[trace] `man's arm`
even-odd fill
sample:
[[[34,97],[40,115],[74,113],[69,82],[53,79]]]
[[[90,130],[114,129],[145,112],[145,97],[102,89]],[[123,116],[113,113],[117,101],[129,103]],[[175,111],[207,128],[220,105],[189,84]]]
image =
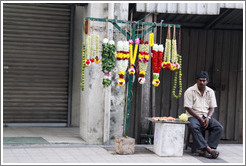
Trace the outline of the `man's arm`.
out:
[[[206,118],[205,119],[205,128],[209,127],[208,126],[209,118],[210,120],[214,112],[214,108],[212,107],[208,109],[210,110],[209,111]]]

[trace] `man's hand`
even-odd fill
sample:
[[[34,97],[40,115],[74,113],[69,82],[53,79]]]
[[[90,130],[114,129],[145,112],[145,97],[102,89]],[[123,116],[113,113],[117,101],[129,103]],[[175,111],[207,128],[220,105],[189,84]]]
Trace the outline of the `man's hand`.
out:
[[[209,122],[209,118],[206,117],[204,120],[204,126],[202,126],[206,129],[208,126]]]
[[[198,118],[198,119],[203,127],[205,128],[206,122],[205,124],[205,120],[201,117]]]

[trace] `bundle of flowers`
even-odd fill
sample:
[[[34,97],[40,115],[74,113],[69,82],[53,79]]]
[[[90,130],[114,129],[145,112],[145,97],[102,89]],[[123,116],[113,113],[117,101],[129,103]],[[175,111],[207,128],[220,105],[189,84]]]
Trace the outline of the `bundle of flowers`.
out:
[[[145,76],[149,60],[149,45],[148,41],[146,41],[140,40],[139,49],[138,61],[139,63],[139,71],[140,69],[138,81],[140,84],[144,84],[145,82]]]
[[[158,44],[154,44],[152,52],[153,55],[152,60],[153,75],[154,79],[153,79],[152,83],[155,87],[159,86],[160,81],[159,78],[159,73],[161,69],[162,60],[163,54],[163,49],[164,49],[162,44],[161,43],[158,47]]]
[[[118,73],[119,77],[118,80],[118,84],[119,86],[123,86],[125,83],[125,81],[124,76],[128,66],[129,54],[129,42],[127,41],[118,41],[117,46],[117,55],[116,60],[117,58],[116,65],[118,69]]]
[[[112,40],[108,42],[108,40],[106,37],[103,41],[102,48],[103,48],[102,53],[102,70],[104,73],[104,75],[103,82],[102,82],[104,87],[106,87],[110,86],[111,82],[111,80],[110,73],[115,66],[116,64],[115,56],[116,52],[115,44]]]
[[[134,56],[133,53],[132,49],[133,45],[132,47],[133,42],[130,38],[129,42],[129,46],[130,48],[129,47],[130,51],[130,66],[129,73],[130,75],[134,75],[135,73],[135,71],[134,66],[137,55],[139,40],[139,38],[136,38],[135,41]]]

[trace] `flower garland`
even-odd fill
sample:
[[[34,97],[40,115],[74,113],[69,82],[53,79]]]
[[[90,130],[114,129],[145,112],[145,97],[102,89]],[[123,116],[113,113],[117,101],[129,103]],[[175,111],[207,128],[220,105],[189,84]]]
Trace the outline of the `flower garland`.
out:
[[[140,40],[139,51],[138,59],[140,72],[139,71],[139,76],[138,81],[140,84],[144,84],[145,82],[145,76],[149,60],[149,45],[148,41],[146,41]]]
[[[99,57],[99,42],[100,38],[98,34],[96,37],[96,58],[95,56],[94,60],[96,64],[100,63],[101,59]]]
[[[116,52],[115,52],[116,50],[115,45],[113,40],[112,42],[112,40],[108,42],[108,40],[106,37],[103,41],[103,43],[102,48],[103,46],[102,55],[102,71],[104,72],[104,76],[103,81],[102,83],[104,87],[106,87],[110,86],[111,82],[111,80],[110,73],[115,66],[116,64],[115,56]]]
[[[127,41],[118,41],[117,46],[117,55],[116,59],[117,57],[116,66],[117,64],[119,78],[118,79],[118,84],[119,86],[123,86],[125,84],[125,80],[124,78],[125,72],[128,66],[129,54],[129,42]]]
[[[175,35],[175,28],[174,31],[173,39],[171,41],[170,32],[170,26],[168,26],[168,32],[166,40],[165,46],[164,61],[162,63],[162,67],[165,69],[173,71],[179,69],[180,67],[180,66],[177,61],[178,61],[177,55],[177,51]]]
[[[85,69],[84,71],[85,63],[85,48],[86,50],[85,42],[83,42],[82,45],[82,58],[81,62],[82,60],[81,71],[81,89],[83,92],[84,88],[84,73]]]
[[[159,78],[159,73],[161,69],[162,60],[163,54],[163,50],[164,48],[162,44],[161,43],[158,47],[158,44],[154,44],[152,52],[153,53],[152,62],[153,74],[154,78],[152,82],[152,83],[155,87],[159,86],[160,81]]]
[[[90,59],[91,49],[91,37],[89,34],[86,39],[86,56],[85,67],[89,67],[91,63]]]
[[[179,69],[175,71],[174,82],[173,88],[172,91],[173,96],[177,99],[180,97],[181,97],[182,93],[182,79],[181,64],[182,60],[181,56],[177,54],[178,60],[179,65],[180,65]],[[176,89],[177,85],[177,78],[178,76],[179,90],[178,95],[175,94]]]
[[[154,33],[150,33],[149,36],[149,45],[151,48],[154,44]]]
[[[129,47],[130,51],[130,66],[129,73],[130,75],[134,75],[135,73],[135,71],[134,66],[137,55],[139,40],[139,38],[136,38],[135,41],[134,55],[133,56],[132,46],[133,42],[130,38],[129,43],[129,45],[130,49]]]

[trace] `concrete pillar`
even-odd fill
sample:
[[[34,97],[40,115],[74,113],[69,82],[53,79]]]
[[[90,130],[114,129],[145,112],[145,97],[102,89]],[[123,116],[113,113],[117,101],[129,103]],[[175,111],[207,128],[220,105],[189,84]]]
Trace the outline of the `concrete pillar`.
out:
[[[87,68],[85,68],[85,90],[81,91],[80,120],[80,137],[90,144],[107,144],[114,143],[116,137],[121,137],[123,132],[124,101],[124,93],[125,89],[117,85],[117,81],[118,77],[117,73],[116,68],[111,72],[112,80],[111,86],[107,88],[103,88],[102,82],[103,76],[102,68],[101,63],[97,64],[94,64]],[[106,18],[113,19],[117,19],[128,20],[128,3],[117,3],[119,4],[111,3],[91,3],[83,9],[80,7],[83,12],[84,17]],[[108,23],[108,36],[106,36],[106,23],[94,21],[94,34],[99,34],[100,38],[100,56],[101,54],[101,50],[102,40],[106,37],[115,41],[116,44],[119,39],[124,37],[119,35],[119,31],[110,23]],[[92,19],[91,21],[91,27],[92,25]]]

